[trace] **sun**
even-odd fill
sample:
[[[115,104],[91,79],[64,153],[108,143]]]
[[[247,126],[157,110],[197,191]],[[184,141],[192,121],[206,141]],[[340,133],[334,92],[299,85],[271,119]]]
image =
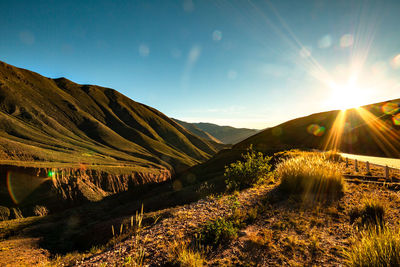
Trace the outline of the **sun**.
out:
[[[334,83],[330,85],[331,91],[329,98],[329,106],[330,106],[336,109],[344,110],[352,108],[357,108],[364,104],[365,104],[366,98],[365,99],[366,94],[365,90],[360,86],[354,82],[349,81],[349,82],[342,84],[338,84]]]

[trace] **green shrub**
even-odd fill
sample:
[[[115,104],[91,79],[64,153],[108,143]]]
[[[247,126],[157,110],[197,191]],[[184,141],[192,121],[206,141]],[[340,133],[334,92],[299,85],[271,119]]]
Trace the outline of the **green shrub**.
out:
[[[372,199],[368,199],[364,201],[364,205],[361,209],[357,208],[353,209],[350,213],[350,222],[353,223],[359,220],[359,223],[363,226],[374,225],[378,226],[382,226],[384,225],[384,221],[385,209],[384,205],[378,201]]]
[[[345,251],[345,255],[347,266],[393,266],[400,266],[400,234],[398,230],[394,231],[387,228],[378,228],[375,229],[371,228],[362,232],[360,238],[354,242],[352,246]]]
[[[320,201],[320,202],[337,199],[343,195],[344,189],[344,180],[338,165],[335,163],[326,159],[323,155],[320,156],[311,154],[313,155],[305,155],[287,159],[279,164],[276,169],[277,176],[280,177],[281,181],[279,186],[280,190],[290,195],[296,195],[301,197],[305,201]]]
[[[219,218],[208,222],[200,229],[199,234],[199,240],[201,244],[206,245],[217,246],[223,243],[233,239],[237,237],[237,234],[239,230],[238,225],[234,221],[227,219],[223,218]]]
[[[0,206],[0,220],[8,220],[10,215],[10,211],[9,208],[2,206]]]
[[[245,188],[262,181],[269,175],[271,167],[269,163],[272,157],[265,156],[260,152],[256,153],[251,145],[248,149],[246,154],[242,154],[243,161],[239,161],[232,163],[228,166],[225,166],[225,171],[224,176],[226,179],[227,188],[230,190],[241,189]]]

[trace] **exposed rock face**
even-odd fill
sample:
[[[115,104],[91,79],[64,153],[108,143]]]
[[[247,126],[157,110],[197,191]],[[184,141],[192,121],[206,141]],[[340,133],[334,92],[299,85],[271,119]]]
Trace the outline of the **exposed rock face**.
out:
[[[68,206],[72,206],[89,201],[99,201],[110,195],[130,190],[138,185],[142,185],[162,182],[171,178],[171,173],[168,169],[160,170],[154,170],[151,172],[133,172],[129,174],[113,174],[101,171],[86,169],[58,169],[21,167],[2,165],[0,168],[0,185],[4,189],[0,191],[0,198],[5,205],[9,206],[18,205],[23,207],[38,204],[46,205],[51,209],[61,209]]]

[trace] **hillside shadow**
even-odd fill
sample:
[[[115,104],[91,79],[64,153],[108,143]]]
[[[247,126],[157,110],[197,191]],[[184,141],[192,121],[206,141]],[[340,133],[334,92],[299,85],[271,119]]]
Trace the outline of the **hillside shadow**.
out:
[[[128,219],[141,209],[143,204],[145,213],[152,215],[145,216],[144,224],[150,224],[154,221],[153,215],[158,217],[161,220],[169,216],[170,208],[180,205],[187,204],[199,200],[202,196],[197,191],[199,184],[197,183],[183,187],[178,190],[173,185],[175,180],[171,180],[160,184],[147,185],[139,186],[129,191],[107,197],[100,201],[96,202],[87,203],[77,207],[73,207],[69,208],[64,211],[43,217],[38,217],[34,220],[15,226],[13,230],[2,234],[2,238],[9,238],[16,235],[26,237],[36,237],[40,238],[39,246],[44,249],[48,250],[52,255],[59,254],[65,254],[69,252],[78,251],[82,252],[88,250],[92,247],[107,244],[108,241],[113,238],[111,227],[113,226],[118,229],[123,222]]]

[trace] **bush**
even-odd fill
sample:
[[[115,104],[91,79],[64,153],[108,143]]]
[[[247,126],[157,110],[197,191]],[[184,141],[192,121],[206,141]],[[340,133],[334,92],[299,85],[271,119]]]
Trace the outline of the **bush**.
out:
[[[231,220],[223,218],[218,218],[218,219],[210,221],[203,226],[199,232],[199,240],[201,244],[206,245],[210,245],[215,247],[223,243],[233,239],[237,237],[237,232],[238,234],[239,229],[235,222]]]
[[[8,220],[10,215],[10,209],[6,207],[2,206],[0,206],[0,220],[5,221],[3,220]]]
[[[338,199],[343,195],[344,189],[344,179],[340,172],[338,165],[328,160],[322,154],[321,156],[315,155],[305,155],[292,158],[290,158],[277,165],[276,172],[277,175],[281,180],[279,187],[284,193],[301,196],[304,201],[324,201]]]
[[[351,211],[350,214],[350,222],[353,223],[359,219],[359,223],[363,226],[370,225],[382,226],[384,225],[384,221],[385,209],[383,204],[378,201],[371,199],[369,199],[364,201],[364,206],[360,209],[356,208]]]
[[[45,216],[49,213],[48,209],[44,206],[37,205],[33,208],[35,209],[33,210],[35,215],[38,216]]]
[[[260,152],[256,153],[251,145],[248,149],[246,154],[242,154],[243,161],[239,161],[232,163],[229,166],[225,166],[225,170],[224,177],[226,178],[226,182],[228,190],[242,189],[262,181],[269,175],[271,167],[269,163],[272,157],[265,156]]]
[[[348,266],[400,266],[400,234],[398,230],[394,231],[387,228],[380,228],[372,229],[372,228],[361,233],[360,239],[355,241],[351,247],[345,252],[346,262]]]

